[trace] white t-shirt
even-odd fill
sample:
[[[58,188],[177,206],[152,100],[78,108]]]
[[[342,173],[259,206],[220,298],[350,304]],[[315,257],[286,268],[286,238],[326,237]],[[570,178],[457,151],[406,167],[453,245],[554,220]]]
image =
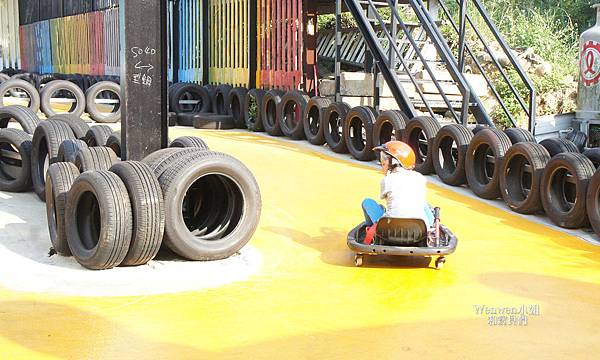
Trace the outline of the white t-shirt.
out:
[[[390,173],[383,178],[381,182],[381,198],[386,200],[387,204],[385,216],[396,218],[423,219],[427,225],[429,222],[425,215],[425,209],[427,205],[426,194],[426,186],[427,180],[423,175],[415,171],[411,171],[401,168],[396,172]]]

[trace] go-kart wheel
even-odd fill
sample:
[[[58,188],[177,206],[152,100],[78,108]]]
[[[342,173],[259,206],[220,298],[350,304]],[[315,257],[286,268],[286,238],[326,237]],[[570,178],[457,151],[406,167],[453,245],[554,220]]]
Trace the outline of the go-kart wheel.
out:
[[[357,267],[361,267],[363,264],[363,255],[361,254],[356,254],[355,257],[355,264]]]
[[[435,263],[436,269],[438,270],[442,269],[446,261],[445,257],[442,256],[437,259]]]

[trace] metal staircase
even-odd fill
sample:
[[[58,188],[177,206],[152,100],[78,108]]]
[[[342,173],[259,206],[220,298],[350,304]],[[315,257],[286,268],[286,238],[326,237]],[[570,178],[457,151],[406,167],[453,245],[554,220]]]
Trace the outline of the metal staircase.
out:
[[[535,90],[526,73],[490,18],[480,0],[430,0],[429,8],[423,0],[388,0],[384,1],[362,0],[343,0],[347,9],[353,15],[374,63],[375,70],[381,73],[400,109],[410,117],[419,116],[421,110],[435,117],[441,110],[458,123],[466,124],[474,122],[494,126],[489,110],[467,81],[466,66],[467,60],[485,80],[489,91],[507,124],[517,126],[519,118],[527,118],[529,130],[535,129]],[[497,55],[489,46],[489,40],[495,40],[502,49],[503,55],[509,59],[510,65],[501,66]],[[482,51],[488,52],[492,60],[492,67],[483,65],[477,55]],[[338,16],[337,56],[338,62],[341,55],[340,21]],[[509,100],[504,92],[498,91],[501,82],[518,107],[508,105]],[[422,29],[426,37],[415,38],[415,21]],[[515,72],[522,83],[515,85],[508,72]],[[424,83],[437,91],[433,101],[430,91],[424,91]],[[448,94],[449,85],[458,88],[458,93]],[[338,15],[342,6],[341,0],[337,0]],[[410,21],[406,21],[407,9],[411,11]],[[442,33],[440,25],[446,25],[446,31]],[[482,29],[476,24],[484,24]],[[424,43],[429,45],[425,50]],[[493,39],[487,39],[490,34]]]

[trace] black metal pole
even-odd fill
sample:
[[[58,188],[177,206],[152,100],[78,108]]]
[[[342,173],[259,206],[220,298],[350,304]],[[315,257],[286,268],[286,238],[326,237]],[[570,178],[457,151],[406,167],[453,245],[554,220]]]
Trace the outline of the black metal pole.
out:
[[[149,154],[166,146],[168,141],[167,104],[167,7],[166,0],[153,1],[141,0],[120,0],[120,30],[121,84],[122,158],[128,160],[140,160]]]

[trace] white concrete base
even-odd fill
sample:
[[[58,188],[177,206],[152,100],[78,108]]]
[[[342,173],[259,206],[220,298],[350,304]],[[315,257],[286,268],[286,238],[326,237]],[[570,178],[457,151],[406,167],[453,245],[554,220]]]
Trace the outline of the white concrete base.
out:
[[[222,261],[202,262],[187,261],[179,259],[155,260],[143,266],[131,267],[119,267],[109,270],[93,271],[83,268],[71,257],[64,257],[56,254],[49,257],[51,243],[48,235],[45,204],[32,193],[17,194],[0,192],[0,286],[19,291],[29,292],[50,293],[75,296],[134,296],[191,291],[218,287],[229,283],[246,280],[250,276],[258,271],[261,263],[261,253],[256,249],[248,245],[238,254]]]

